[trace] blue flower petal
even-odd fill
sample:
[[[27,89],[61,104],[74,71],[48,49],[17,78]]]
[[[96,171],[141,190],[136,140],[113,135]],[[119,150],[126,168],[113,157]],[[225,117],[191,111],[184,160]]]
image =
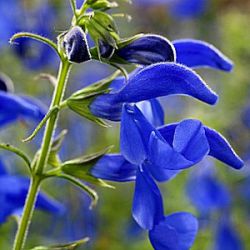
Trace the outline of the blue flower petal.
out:
[[[175,61],[176,57],[174,46],[165,38],[158,35],[148,34],[134,40],[129,44],[123,47],[116,51],[116,54],[125,60],[129,62],[138,64],[143,65],[148,65],[160,62],[164,62],[168,61],[172,62]]]
[[[178,124],[175,130],[175,132],[173,142],[173,148],[178,152],[182,154],[187,159],[193,162],[194,163],[196,163],[200,161],[208,154],[209,150],[209,146],[202,123],[198,120],[188,119],[189,120],[184,120]]]
[[[186,66],[195,68],[200,67],[208,67],[220,70],[227,71],[231,71],[233,67],[233,62],[224,55],[216,48],[212,45],[208,43],[198,40],[188,39],[179,40],[173,41],[176,50],[177,56],[177,62]]]
[[[204,127],[206,135],[210,148],[210,150],[209,155],[210,155],[219,160],[223,162],[236,169],[241,169],[244,165],[244,163],[239,156],[235,153],[233,149],[227,141],[221,134],[214,130],[205,126]]]
[[[141,110],[143,114],[146,118],[154,127],[158,127],[164,125],[164,111],[160,103],[157,99],[150,99],[152,100],[144,101],[137,103],[137,107]]]
[[[122,155],[130,162],[136,165],[140,165],[146,159],[146,155],[147,145],[145,145],[141,132],[135,121],[134,116],[134,109],[133,107],[128,105],[124,105],[123,108],[121,123],[120,134],[120,147]]]
[[[162,140],[159,136],[154,133],[156,132],[152,132],[150,139],[149,146],[149,161],[158,169],[178,170],[182,169],[187,168],[193,165],[194,163],[185,158],[183,155],[176,151],[166,142]],[[157,180],[162,178],[160,174],[156,176],[157,170],[154,171],[154,176]]]
[[[185,212],[178,212],[168,216],[151,230],[149,233],[149,237],[152,244],[155,250],[187,250],[191,248],[195,239],[196,235],[198,231],[198,222],[196,218],[192,214]]]
[[[137,166],[130,163],[121,155],[117,154],[107,154],[109,155],[105,155],[95,164],[91,170],[91,175],[95,176],[94,177],[102,179],[111,181],[120,182],[134,181],[136,177],[136,174]]]
[[[133,217],[138,224],[144,229],[149,230],[153,228],[155,224],[157,224],[164,218],[163,209],[163,204],[161,195],[159,190],[157,186],[153,180],[145,170],[146,169],[139,169],[137,173],[136,180],[132,211]]]
[[[218,98],[218,97],[206,84],[201,78],[201,77],[189,68],[185,66],[179,64],[173,63],[159,63],[144,68],[136,74],[129,78],[126,85],[121,91],[117,93],[116,100],[118,102],[138,102],[144,100],[152,99],[157,97],[177,94],[184,95],[188,95],[198,99],[209,104],[215,104]]]

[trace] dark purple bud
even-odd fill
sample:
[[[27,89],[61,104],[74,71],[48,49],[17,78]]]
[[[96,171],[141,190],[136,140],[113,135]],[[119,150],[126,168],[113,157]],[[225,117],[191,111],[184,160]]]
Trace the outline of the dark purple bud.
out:
[[[69,61],[76,63],[81,63],[87,61],[91,59],[91,56],[89,50],[85,33],[83,31],[80,27],[76,26],[75,25],[64,37],[63,42],[63,46],[64,48]]]
[[[100,54],[102,58],[107,58],[107,59],[111,58],[115,50],[112,46],[108,44],[101,40],[99,40],[99,48]]]

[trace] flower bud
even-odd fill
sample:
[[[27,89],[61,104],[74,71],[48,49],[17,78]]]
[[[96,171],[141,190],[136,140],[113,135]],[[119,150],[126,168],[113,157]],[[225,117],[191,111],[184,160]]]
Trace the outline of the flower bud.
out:
[[[75,25],[64,37],[63,42],[63,46],[65,50],[67,56],[70,62],[79,63],[81,63],[87,61],[91,59],[91,57],[88,46],[86,36],[82,29],[80,27],[76,26]]]

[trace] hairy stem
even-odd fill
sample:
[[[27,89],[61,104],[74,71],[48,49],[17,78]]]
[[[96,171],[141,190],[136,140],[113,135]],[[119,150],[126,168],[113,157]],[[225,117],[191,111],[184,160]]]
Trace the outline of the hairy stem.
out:
[[[43,179],[42,176],[43,172],[48,160],[51,148],[52,140],[57,123],[59,112],[54,112],[51,116],[47,123],[45,131],[41,148],[41,151],[36,164],[35,165],[33,171],[32,181],[31,181],[28,195],[26,199],[25,205],[22,217],[18,227],[17,233],[15,239],[13,250],[22,250],[24,247],[26,239],[33,212],[36,200],[36,198],[40,188],[40,184]],[[60,105],[64,95],[65,90],[68,77],[70,71],[71,65],[68,61],[62,61],[60,65],[56,86],[51,104],[50,110]]]

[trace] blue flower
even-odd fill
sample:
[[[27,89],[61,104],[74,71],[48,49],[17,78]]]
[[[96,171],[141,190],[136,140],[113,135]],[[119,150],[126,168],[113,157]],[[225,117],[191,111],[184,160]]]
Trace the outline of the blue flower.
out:
[[[149,206],[150,200],[149,194],[142,195],[143,190],[142,186],[147,183],[147,177],[152,175],[157,181],[166,181],[174,177],[181,170],[185,168],[190,167],[201,161],[208,154],[230,165],[235,168],[241,168],[243,164],[242,160],[238,157],[225,139],[220,134],[213,130],[202,125],[201,121],[193,120],[185,120],[177,124],[172,124],[162,127],[158,130],[149,123],[138,108],[134,105],[124,105],[122,114],[120,144],[121,152],[125,160],[119,155],[111,155],[103,157],[92,170],[92,174],[96,177],[116,181],[127,181],[136,180],[133,215],[135,219],[142,228],[150,229],[157,219],[156,209],[151,208],[151,215],[143,215],[143,206]],[[135,178],[135,171],[137,172]]]
[[[198,169],[197,169],[191,173],[189,179],[187,183],[187,194],[192,203],[196,208],[199,212],[201,216],[209,216],[212,212],[227,208],[231,205],[231,200],[230,193],[227,187],[221,182],[217,178],[214,169],[202,166]]]
[[[235,228],[235,225],[233,225],[229,216],[222,215],[221,219],[218,222],[218,223],[215,236],[215,242],[214,249],[217,250],[225,250],[223,249],[230,250],[243,250],[244,248],[239,235]]]
[[[177,58],[177,62],[185,65],[192,68],[208,67],[224,71],[231,71],[233,67],[232,61],[224,55],[216,48],[212,45],[208,43],[199,40],[189,39],[183,39],[179,40],[172,41],[176,50]]]
[[[10,215],[19,215],[22,211],[25,201],[26,197],[29,187],[29,178],[21,176],[15,175],[9,175],[6,170],[2,161],[0,159],[0,201],[1,205],[0,216],[0,223],[4,223]],[[64,210],[63,205],[53,199],[44,193],[40,192],[37,198],[36,208],[48,212],[56,214],[61,214]]]
[[[46,107],[41,103],[37,100],[33,98],[25,96],[20,96],[2,91],[0,91],[0,127],[4,126],[17,120],[21,118],[34,120],[35,121],[39,121],[43,118],[46,113]]]
[[[144,68],[131,74],[127,81],[121,78],[118,79],[111,83],[110,87],[111,91],[107,94],[100,95],[93,100],[89,107],[91,112],[96,116],[115,121],[120,120],[121,112],[123,103],[129,103],[138,102],[151,99],[162,96],[175,95],[188,95],[209,104],[216,104],[218,97],[195,72],[186,66],[174,63],[157,63]]]

